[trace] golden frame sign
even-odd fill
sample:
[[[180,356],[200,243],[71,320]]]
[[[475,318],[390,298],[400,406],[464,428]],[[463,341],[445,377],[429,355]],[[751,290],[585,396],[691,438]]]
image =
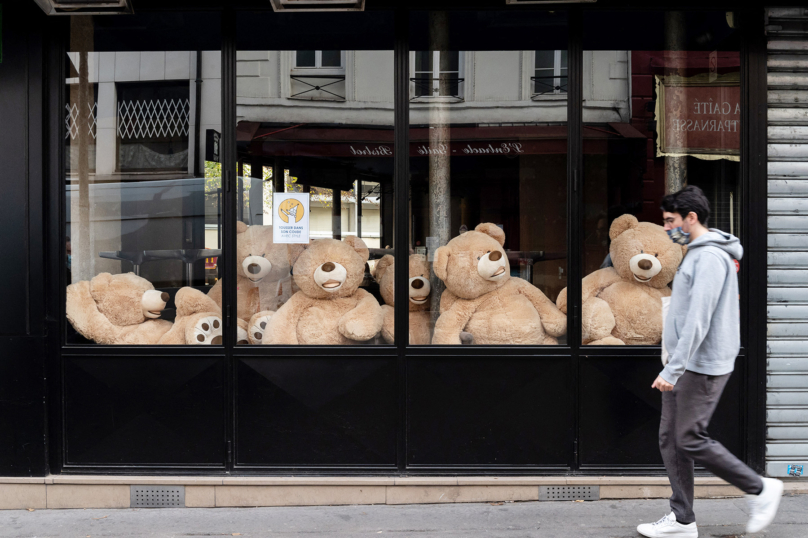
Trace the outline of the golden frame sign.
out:
[[[731,73],[717,76],[704,73],[692,77],[668,76],[655,76],[657,96],[655,110],[657,125],[657,156],[689,156],[706,160],[725,159],[735,161],[740,161],[740,121],[741,113],[739,73]]]

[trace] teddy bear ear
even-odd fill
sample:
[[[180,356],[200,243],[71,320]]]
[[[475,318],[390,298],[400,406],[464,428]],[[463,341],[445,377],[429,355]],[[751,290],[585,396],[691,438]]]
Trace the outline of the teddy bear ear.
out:
[[[435,251],[433,265],[433,270],[436,276],[445,282],[448,275],[448,266],[450,254],[450,248],[443,246],[445,247],[440,247]]]
[[[613,240],[627,230],[637,227],[639,222],[635,216],[630,214],[624,214],[613,221],[610,228],[609,235],[610,239]]]
[[[386,271],[394,262],[394,257],[388,254],[383,256],[376,264],[375,273],[374,277],[378,282],[382,279]]]
[[[95,298],[97,294],[102,294],[107,291],[111,283],[112,279],[112,275],[109,273],[100,273],[92,278],[90,281],[90,289],[91,295]]]
[[[475,231],[483,233],[490,236],[499,242],[500,246],[504,246],[505,240],[505,234],[503,230],[496,225],[492,223],[481,223],[475,227]]]
[[[294,266],[296,261],[302,253],[310,247],[311,243],[306,244],[287,244],[287,256],[290,266]]]
[[[241,221],[237,221],[236,227],[237,229],[237,234],[240,234],[246,232],[249,227],[249,226]]]
[[[345,242],[355,249],[356,252],[362,257],[364,262],[367,262],[369,258],[369,250],[368,248],[362,239],[356,236],[349,235],[344,238],[344,242]]]

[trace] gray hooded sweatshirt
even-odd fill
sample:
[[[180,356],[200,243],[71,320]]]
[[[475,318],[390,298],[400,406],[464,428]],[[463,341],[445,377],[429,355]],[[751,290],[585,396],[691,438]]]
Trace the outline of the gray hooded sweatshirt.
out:
[[[686,370],[707,375],[722,375],[732,372],[740,346],[740,315],[737,278],[735,260],[740,260],[744,252],[737,237],[715,229],[711,230],[688,244],[687,253],[674,278],[671,300],[665,326],[665,346],[669,354],[669,362],[660,374],[663,379],[674,385]]]

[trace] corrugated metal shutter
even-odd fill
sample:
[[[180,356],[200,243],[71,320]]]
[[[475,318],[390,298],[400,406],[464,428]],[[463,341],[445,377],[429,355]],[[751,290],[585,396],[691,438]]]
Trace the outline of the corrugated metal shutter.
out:
[[[768,262],[767,431],[766,466],[770,476],[789,476],[789,466],[803,466],[808,471],[808,8],[768,8],[767,12],[768,62]]]

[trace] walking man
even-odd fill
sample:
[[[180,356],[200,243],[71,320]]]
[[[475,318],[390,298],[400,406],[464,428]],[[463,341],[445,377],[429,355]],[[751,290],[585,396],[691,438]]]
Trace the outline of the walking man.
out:
[[[660,449],[673,492],[670,502],[672,512],[655,523],[638,525],[637,532],[649,538],[666,537],[697,538],[698,532],[693,508],[694,492],[694,462],[747,493],[749,508],[748,533],[757,533],[769,525],[775,517],[783,491],[783,483],[779,480],[760,477],[719,443],[708,436],[707,427],[734,366],[740,345],[740,318],[736,263],[744,252],[737,237],[719,230],[706,228],[710,212],[708,200],[699,187],[689,186],[679,192],[665,196],[662,201],[664,227],[673,241],[688,246],[688,251],[675,276],[670,304],[664,330],[664,343],[670,359],[651,387],[662,391],[662,409],[659,436]]]

